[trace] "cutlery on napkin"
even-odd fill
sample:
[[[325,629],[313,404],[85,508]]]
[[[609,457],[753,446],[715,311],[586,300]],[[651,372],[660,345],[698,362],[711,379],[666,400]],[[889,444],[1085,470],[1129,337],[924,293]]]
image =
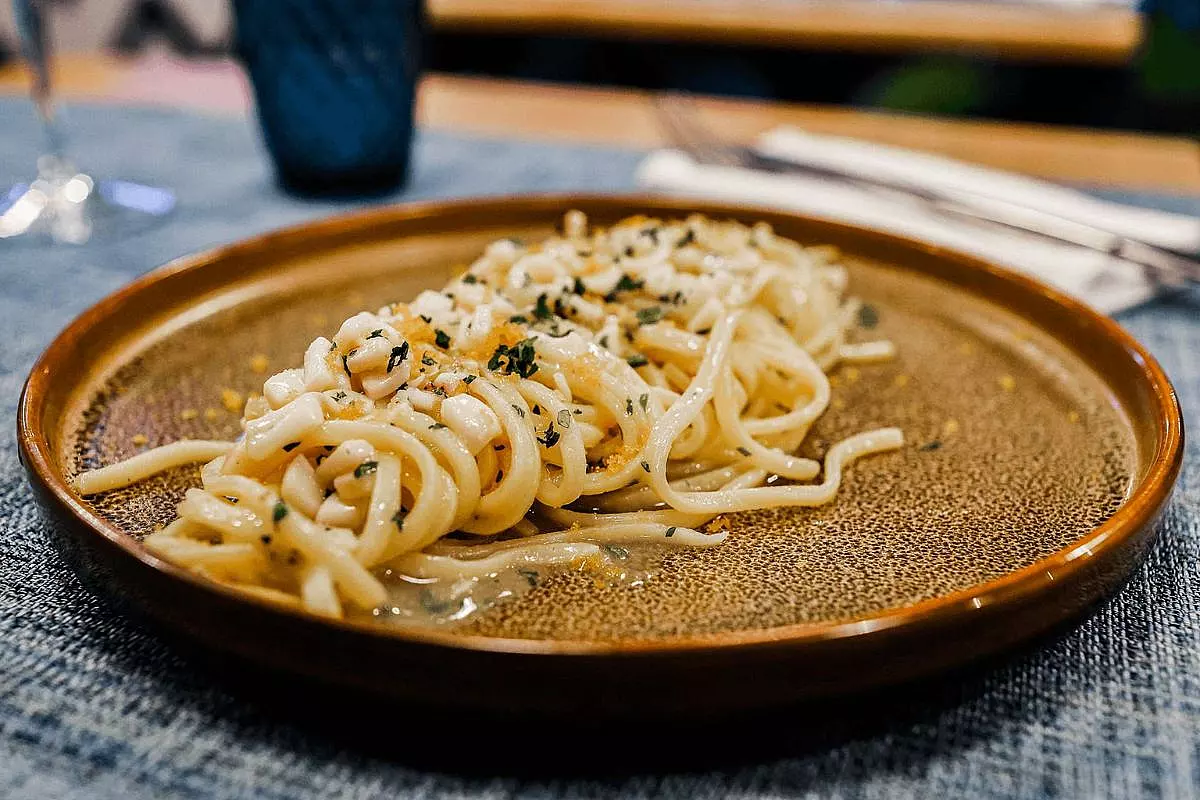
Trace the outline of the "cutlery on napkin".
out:
[[[1086,301],[1101,311],[1113,313],[1146,301],[1156,294],[1160,286],[1148,277],[1141,266],[1106,253],[940,213],[935,207],[900,192],[874,189],[821,174],[765,172],[739,167],[701,164],[679,151],[659,151],[648,156],[639,167],[637,178],[640,185],[659,191],[777,207],[890,232],[979,256],[1034,275]],[[933,155],[839,137],[821,136],[783,127],[764,134],[753,148],[764,157],[810,169],[835,172],[869,181],[874,178],[921,192],[965,193],[1038,210],[1158,246],[1184,252],[1200,252],[1200,220],[1182,215],[1118,205],[1052,184]]]

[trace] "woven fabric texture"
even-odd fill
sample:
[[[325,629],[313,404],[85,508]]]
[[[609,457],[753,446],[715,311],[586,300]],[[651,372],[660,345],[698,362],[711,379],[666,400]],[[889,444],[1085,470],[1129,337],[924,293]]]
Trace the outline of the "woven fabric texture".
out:
[[[11,800],[139,798],[544,798],[548,797],[793,798],[1065,797],[1186,798],[1200,795],[1200,439],[1190,442],[1183,477],[1150,557],[1124,590],[1078,627],[1040,648],[986,672],[977,689],[918,721],[898,720],[876,732],[830,745],[712,768],[624,774],[616,767],[606,779],[475,777],[427,770],[339,745],[269,717],[236,699],[140,624],[117,615],[82,588],[50,546],[16,457],[13,418],[21,384],[38,353],[76,313],[145,270],[181,253],[350,207],[295,201],[275,191],[250,122],[148,110],[80,108],[69,119],[81,161],[100,174],[155,180],[178,191],[180,208],[169,224],[127,239],[67,250],[0,244],[0,415],[9,421],[0,430],[0,796]],[[425,131],[418,138],[413,181],[398,199],[556,189],[629,189],[639,154],[627,151],[466,138]],[[1123,315],[1121,321],[1161,359],[1179,391],[1191,429],[1200,431],[1200,300],[1167,300]],[[26,106],[0,101],[0,185],[18,179],[36,155],[37,132]],[[1140,196],[1135,201],[1200,214],[1200,199]]]

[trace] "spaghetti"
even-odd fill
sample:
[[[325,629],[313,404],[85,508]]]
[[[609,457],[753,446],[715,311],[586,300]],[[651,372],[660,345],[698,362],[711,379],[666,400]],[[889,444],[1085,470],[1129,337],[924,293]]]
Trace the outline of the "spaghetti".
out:
[[[858,457],[900,447],[903,435],[894,427],[865,432],[835,443],[822,463],[793,455],[831,400],[826,372],[840,362],[889,358],[893,349],[889,342],[847,343],[858,305],[843,298],[847,275],[830,248],[806,248],[774,234],[766,223],[751,227],[694,216],[679,221],[629,218],[607,229],[590,229],[582,212],[567,213],[561,234],[535,245],[499,240],[445,289],[346,319],[332,339],[318,338],[307,348],[300,365],[271,376],[243,410],[243,435],[233,443],[186,441],[151,449],[123,462],[79,474],[75,486],[84,496],[119,488],[181,464],[203,462],[202,487],[188,490],[172,523],[146,537],[147,548],[169,560],[246,591],[332,617],[378,609],[388,601],[387,574],[415,583],[468,583],[488,576],[596,562],[614,545],[642,541],[677,547],[714,547],[727,536],[701,527],[722,513],[772,507],[821,505],[834,499],[845,467]]]

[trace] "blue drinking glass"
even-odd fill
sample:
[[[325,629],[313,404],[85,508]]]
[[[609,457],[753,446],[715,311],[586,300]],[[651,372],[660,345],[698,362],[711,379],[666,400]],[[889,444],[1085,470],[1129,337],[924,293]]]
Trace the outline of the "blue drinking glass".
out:
[[[378,195],[402,186],[407,176],[413,135],[414,95],[422,61],[424,20],[422,0],[235,0],[236,52],[246,68],[253,85],[262,132],[282,186],[301,195]]]

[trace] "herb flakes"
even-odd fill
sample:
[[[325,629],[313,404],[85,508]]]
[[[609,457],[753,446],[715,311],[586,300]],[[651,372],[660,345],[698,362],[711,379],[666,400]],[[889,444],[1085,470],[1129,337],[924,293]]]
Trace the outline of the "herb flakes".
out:
[[[636,312],[636,317],[640,325],[645,325],[654,324],[663,318],[663,311],[661,307],[657,306],[651,306],[640,309]]]
[[[394,368],[405,361],[408,357],[410,350],[409,342],[405,341],[398,346],[392,348],[386,367],[386,372],[390,373]]]
[[[543,293],[538,296],[534,312],[535,319],[542,320],[549,319],[553,314],[547,303],[547,294]]]
[[[560,433],[555,430],[553,420],[548,426],[543,437],[538,437],[537,441],[543,444],[546,448],[550,448],[556,445],[559,441],[561,437]]]
[[[528,338],[510,347],[503,344],[498,345],[487,364],[489,370],[498,371],[504,374],[516,374],[522,378],[528,378],[537,372],[539,367],[535,361],[536,353],[533,338]]]

